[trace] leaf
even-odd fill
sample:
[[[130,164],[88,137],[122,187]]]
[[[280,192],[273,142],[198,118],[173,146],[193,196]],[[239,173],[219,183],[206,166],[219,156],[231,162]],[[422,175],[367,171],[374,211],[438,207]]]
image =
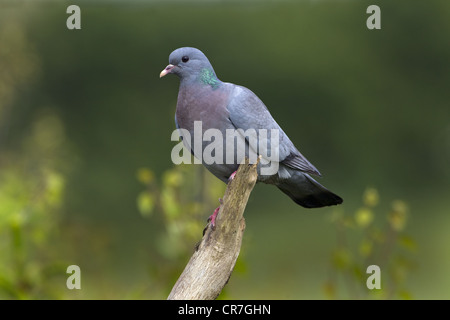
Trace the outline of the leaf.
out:
[[[48,171],[45,175],[46,185],[46,191],[45,198],[49,205],[54,206],[59,206],[61,203],[65,185],[65,181],[64,177],[60,174],[56,172],[52,171]]]
[[[374,219],[374,215],[372,211],[370,209],[366,208],[361,208],[359,209],[358,209],[355,215],[355,220],[357,225],[362,228],[365,228],[371,224]]]
[[[183,178],[181,172],[175,169],[169,170],[164,173],[163,178],[163,182],[165,186],[172,187],[178,187],[182,184]]]
[[[154,179],[154,174],[150,169],[146,168],[139,168],[137,172],[137,180],[146,185],[150,184]]]
[[[397,200],[393,202],[391,211],[388,216],[388,220],[392,228],[397,231],[402,231],[404,228],[406,224],[408,212],[407,213],[408,209],[406,203],[400,200]]]
[[[144,191],[138,195],[137,201],[137,205],[140,212],[142,216],[147,217],[151,215],[153,211],[155,203],[154,195]]]
[[[369,206],[367,207],[372,207],[376,206],[379,202],[379,195],[377,189],[373,188],[367,188],[364,193],[363,196],[363,201],[364,205]]]
[[[413,238],[409,236],[405,235],[401,235],[403,236],[399,237],[399,244],[404,248],[410,251],[411,252],[416,252],[417,250],[417,244]]]
[[[176,198],[175,194],[172,188],[169,188],[165,187],[161,192],[161,204],[164,210],[164,212],[166,216],[169,220],[173,220],[179,216],[181,212],[180,208],[179,203]]]

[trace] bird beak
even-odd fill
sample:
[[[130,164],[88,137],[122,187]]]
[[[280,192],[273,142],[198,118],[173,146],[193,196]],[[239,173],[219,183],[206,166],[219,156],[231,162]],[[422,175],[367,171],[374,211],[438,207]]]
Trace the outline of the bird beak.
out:
[[[169,64],[165,69],[161,71],[160,75],[160,79],[161,78],[170,73],[171,73],[171,71],[175,66],[171,64]]]

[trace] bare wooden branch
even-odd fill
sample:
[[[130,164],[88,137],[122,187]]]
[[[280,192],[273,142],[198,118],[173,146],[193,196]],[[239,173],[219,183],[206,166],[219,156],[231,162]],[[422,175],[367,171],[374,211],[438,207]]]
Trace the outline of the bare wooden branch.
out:
[[[241,164],[234,178],[228,185],[223,198],[223,202],[220,208],[216,221],[216,225],[214,229],[208,225],[201,241],[193,255],[179,278],[173,288],[168,298],[170,300],[209,300],[216,299],[228,281],[231,275],[240,251],[243,235],[245,228],[245,221],[243,215],[248,199],[257,179],[256,164],[250,165],[247,158],[245,163]]]

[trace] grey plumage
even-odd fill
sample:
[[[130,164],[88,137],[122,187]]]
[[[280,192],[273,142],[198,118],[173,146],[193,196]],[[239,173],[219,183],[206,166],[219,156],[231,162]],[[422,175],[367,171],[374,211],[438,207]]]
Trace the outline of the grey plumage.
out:
[[[188,47],[184,47],[173,51],[169,57],[169,64],[161,73],[161,77],[171,73],[176,74],[180,79],[180,83],[175,120],[177,128],[185,129],[189,132],[191,137],[190,141],[183,136],[185,144],[198,159],[202,156],[196,153],[193,147],[194,127],[194,121],[202,121],[202,133],[211,128],[218,129],[225,138],[227,129],[254,130],[258,133],[260,129],[277,130],[278,170],[275,174],[267,175],[261,174],[261,169],[264,165],[258,167],[258,181],[275,185],[298,204],[308,208],[328,206],[342,203],[342,199],[324,187],[312,178],[309,174],[320,175],[319,171],[303,156],[273,118],[263,102],[251,91],[247,88],[230,83],[223,82],[218,79],[210,62],[200,50]],[[228,145],[228,151],[233,151],[234,158],[232,163],[226,163],[227,144],[223,143],[223,164],[213,163],[203,163],[210,172],[226,183],[231,174],[236,171],[242,160],[238,157],[235,143]],[[265,137],[259,133],[254,140],[247,136],[241,136],[237,135],[236,139],[241,139],[246,148],[244,153],[247,157],[251,149],[264,157],[275,150],[270,142],[270,134]],[[203,140],[202,145],[197,151],[203,152],[210,142]],[[263,154],[259,152],[262,147],[266,147],[268,152]]]

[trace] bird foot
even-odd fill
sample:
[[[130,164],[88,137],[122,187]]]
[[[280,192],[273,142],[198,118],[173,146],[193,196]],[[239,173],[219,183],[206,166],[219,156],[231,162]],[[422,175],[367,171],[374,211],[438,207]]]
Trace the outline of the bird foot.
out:
[[[228,183],[229,182],[234,179],[235,176],[237,171],[234,171],[230,176],[228,179]]]
[[[220,208],[223,203],[223,201],[220,197],[219,199],[219,203],[220,203],[219,207],[216,208],[213,213],[208,219],[207,221],[210,222],[212,229],[215,229],[215,221],[220,209]]]

